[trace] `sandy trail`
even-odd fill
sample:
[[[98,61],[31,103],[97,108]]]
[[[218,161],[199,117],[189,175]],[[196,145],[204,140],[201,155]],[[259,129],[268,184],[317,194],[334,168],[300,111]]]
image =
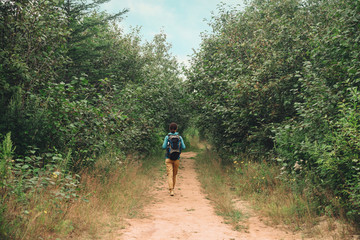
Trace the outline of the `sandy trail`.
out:
[[[223,223],[222,217],[216,215],[210,202],[202,192],[200,184],[196,177],[196,173],[194,167],[194,159],[190,159],[197,154],[189,151],[182,154],[182,157],[175,192],[175,196],[170,196],[167,189],[166,178],[164,178],[155,191],[155,195],[156,201],[145,208],[145,214],[150,217],[139,219],[128,219],[129,227],[119,231],[113,239],[131,240],[136,239],[156,240],[175,239],[187,239],[200,240],[205,239],[218,240],[229,239],[244,240],[301,239],[301,238],[267,226],[260,221],[259,217],[253,216],[244,222],[248,229],[242,232],[237,232],[232,230],[230,225]],[[246,208],[244,204],[240,208]]]

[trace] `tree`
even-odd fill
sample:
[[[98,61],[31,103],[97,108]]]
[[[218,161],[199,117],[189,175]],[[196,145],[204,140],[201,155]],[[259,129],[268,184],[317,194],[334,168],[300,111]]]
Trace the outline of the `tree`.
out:
[[[107,38],[106,34],[109,29],[109,22],[121,19],[121,18],[128,10],[124,9],[124,10],[112,15],[105,13],[97,13],[96,10],[100,5],[110,0],[95,0],[90,2],[83,0],[64,0],[61,7],[65,13],[67,24],[70,34],[67,39],[67,56],[71,61],[64,70],[64,77],[66,82],[69,82],[72,76],[78,76],[83,73],[87,74],[91,80],[97,80],[103,76],[102,73],[104,67],[99,62],[102,56],[102,52],[107,51],[112,47],[111,38]]]
[[[45,131],[39,131],[36,126],[46,126],[42,107],[37,108],[35,104],[40,104],[36,96],[40,92],[48,87],[50,82],[57,78],[58,74],[57,69],[62,68],[67,61],[64,55],[66,51],[64,44],[69,33],[66,27],[66,22],[63,18],[63,13],[55,1],[14,1],[10,0],[0,2],[0,32],[2,33],[0,43],[1,50],[0,55],[0,133],[5,134],[10,131],[15,141],[18,145],[17,152],[24,152],[28,143],[41,141],[44,142],[47,138],[40,140],[47,135]]]
[[[297,97],[293,95],[291,91],[297,83],[296,72],[302,69],[304,61],[309,58],[307,51],[306,40],[309,36],[309,26],[303,23],[310,13],[301,5],[301,1],[290,0],[288,1],[253,1],[244,12],[223,8],[219,9],[219,16],[214,16],[211,25],[214,32],[204,36],[200,51],[194,55],[192,66],[188,72],[189,88],[196,95],[203,121],[201,125],[208,129],[210,137],[220,149],[224,149],[229,153],[234,154],[240,151],[250,150],[256,153],[263,153],[273,148],[272,131],[272,125],[280,123],[296,113],[293,104]]]

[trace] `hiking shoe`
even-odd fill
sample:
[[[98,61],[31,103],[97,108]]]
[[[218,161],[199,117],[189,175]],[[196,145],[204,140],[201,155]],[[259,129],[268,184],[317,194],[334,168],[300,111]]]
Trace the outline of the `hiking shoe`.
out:
[[[174,191],[172,190],[170,190],[170,196],[174,196]]]

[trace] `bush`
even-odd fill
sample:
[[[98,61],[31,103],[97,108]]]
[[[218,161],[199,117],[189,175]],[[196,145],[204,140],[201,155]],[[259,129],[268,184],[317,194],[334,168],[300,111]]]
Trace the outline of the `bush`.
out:
[[[224,159],[236,159],[243,153],[255,155],[259,159],[264,155],[276,157],[279,163],[299,180],[320,189],[314,196],[323,204],[322,210],[333,207],[328,195],[337,197],[352,219],[358,219],[359,211],[358,137],[357,90],[360,85],[359,30],[360,2],[349,0],[312,1],[286,0],[264,1],[252,0],[243,11],[220,5],[218,14],[213,16],[210,22],[213,32],[204,34],[200,50],[193,55],[192,64],[186,73],[188,80],[187,84],[189,93],[194,96],[193,103],[197,110],[199,129],[222,155]],[[299,192],[305,191],[305,185],[299,184]]]

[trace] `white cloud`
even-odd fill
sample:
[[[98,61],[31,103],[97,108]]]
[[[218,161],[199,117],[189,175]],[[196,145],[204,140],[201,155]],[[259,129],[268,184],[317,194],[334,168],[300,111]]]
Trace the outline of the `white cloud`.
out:
[[[130,7],[130,11],[136,15],[139,15],[143,17],[151,17],[160,18],[158,17],[165,18],[170,18],[173,16],[163,7],[165,6],[150,4],[148,2],[144,2],[138,1],[140,2],[131,2]]]
[[[197,49],[201,41],[200,33],[211,29],[204,20],[205,17],[208,21],[211,17],[211,11],[217,13],[217,5],[221,2],[225,2],[228,4],[235,5],[241,3],[241,0],[153,0],[113,0],[103,5],[102,9],[113,13],[128,7],[129,10],[121,24],[126,32],[130,31],[130,26],[141,26],[141,34],[144,38],[144,40],[151,41],[155,34],[158,34],[162,29],[167,36],[167,40],[173,45],[171,52],[177,57],[179,61],[188,65],[188,55],[193,53],[192,48]]]
[[[182,55],[178,55],[177,58],[178,62],[181,64],[185,65],[185,67],[188,67],[186,68],[190,67],[190,63],[189,60],[190,62],[190,57]]]

